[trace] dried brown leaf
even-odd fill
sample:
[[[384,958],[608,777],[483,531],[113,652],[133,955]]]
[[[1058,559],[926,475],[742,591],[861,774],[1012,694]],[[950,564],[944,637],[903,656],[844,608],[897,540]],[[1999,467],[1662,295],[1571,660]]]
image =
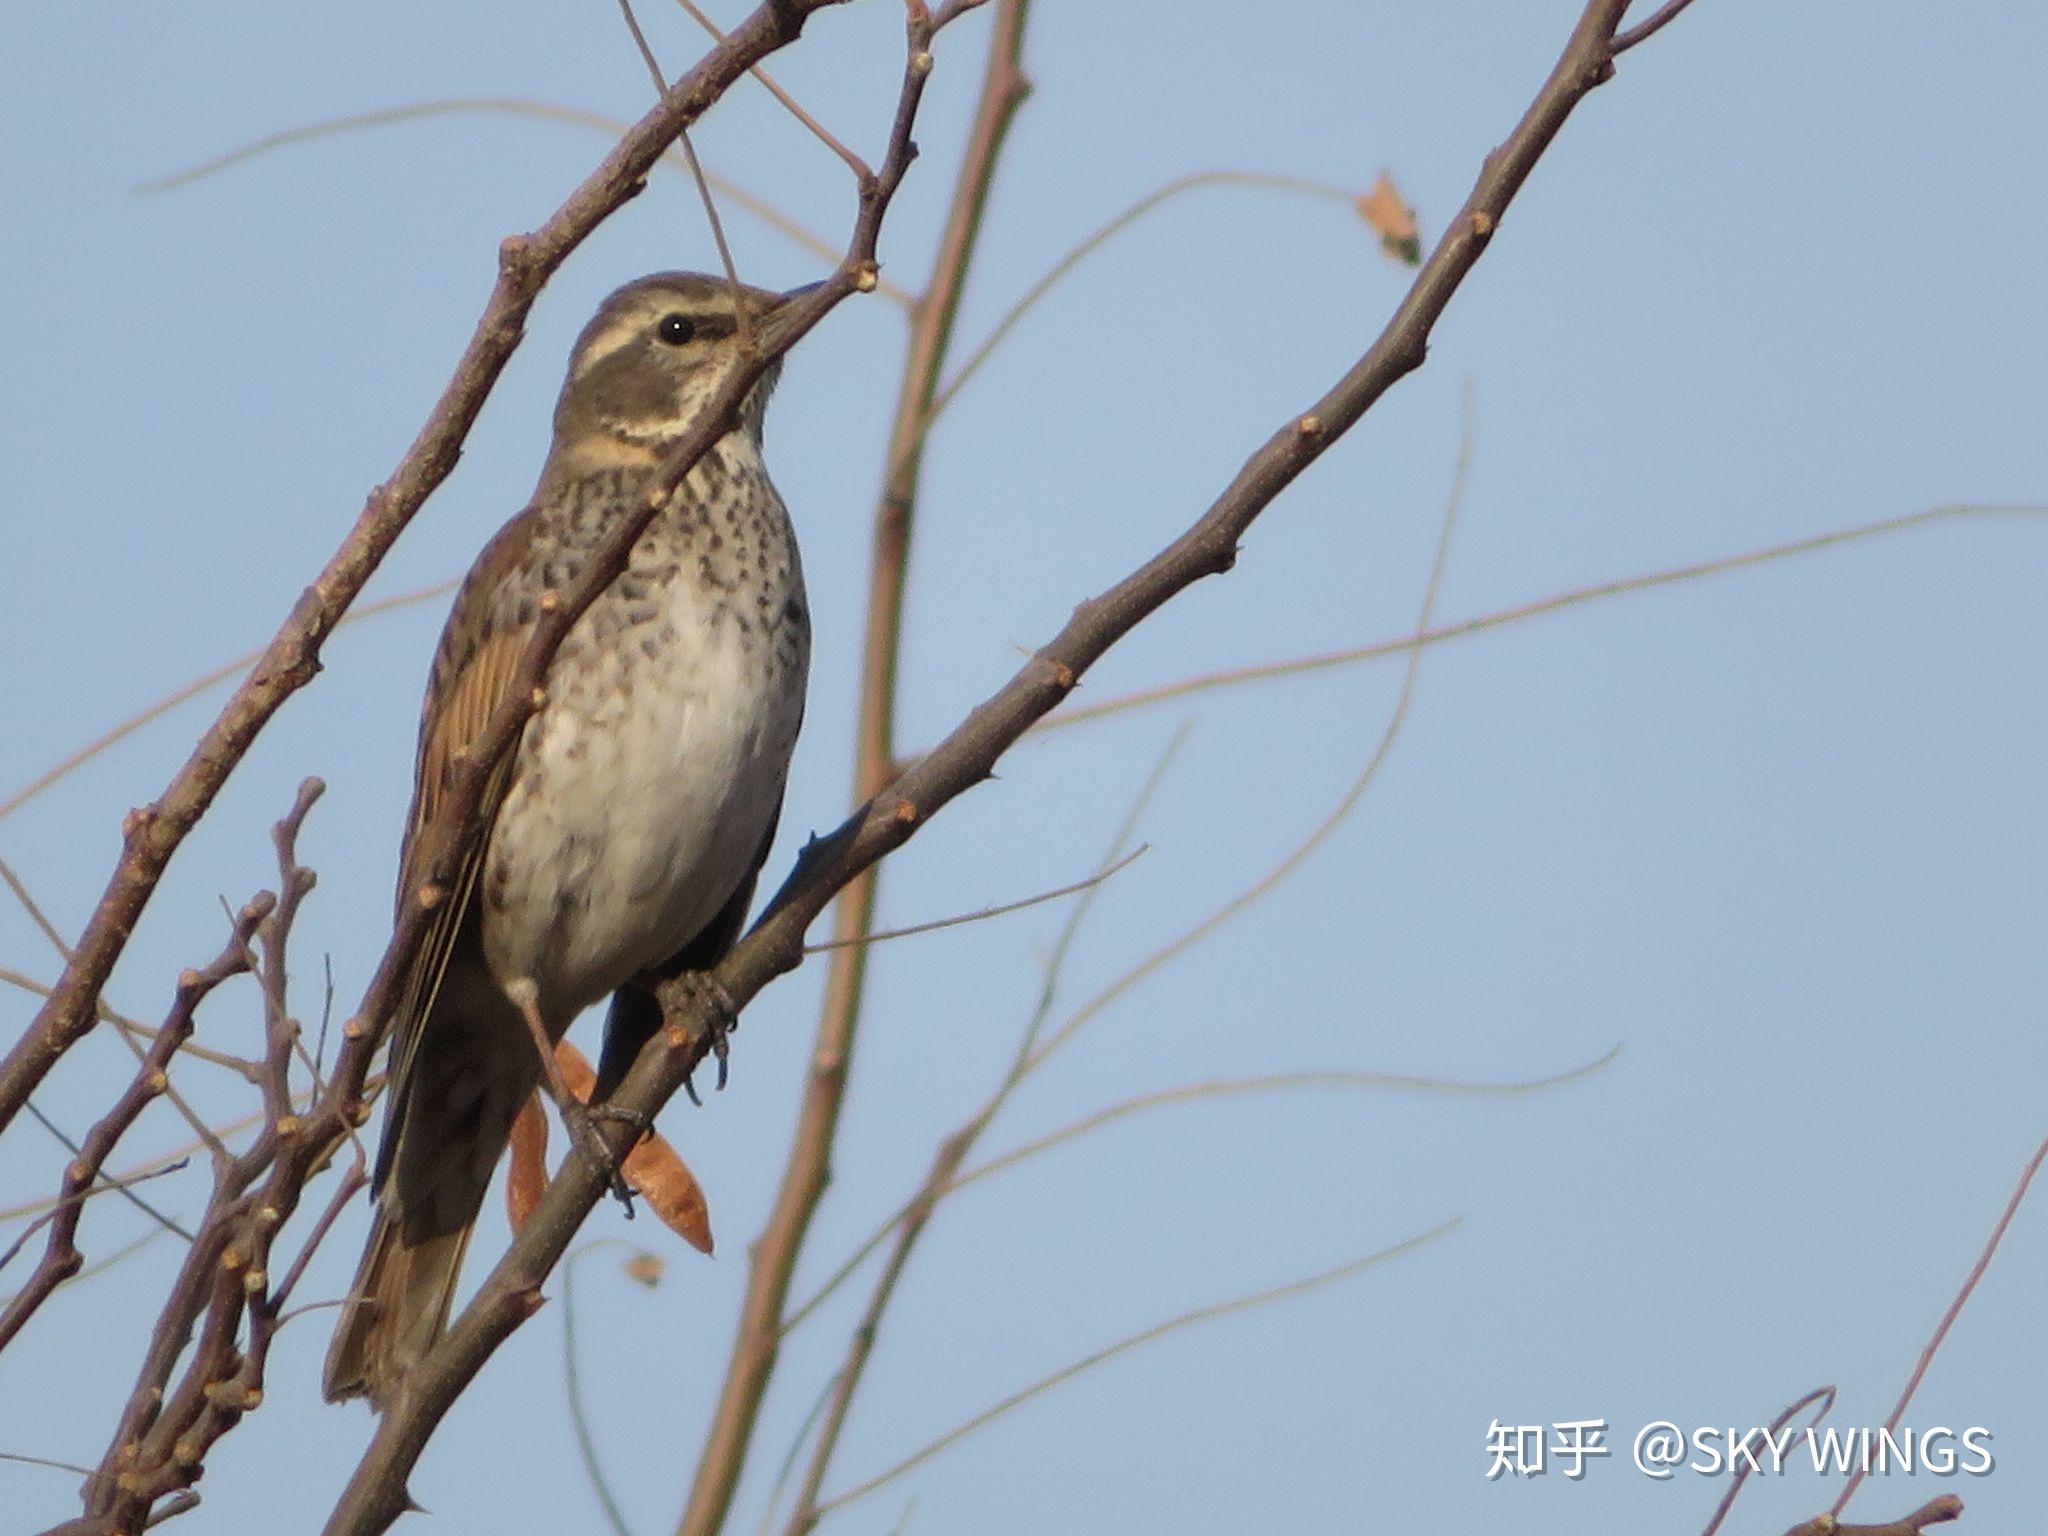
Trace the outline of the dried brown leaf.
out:
[[[507,1213],[512,1232],[517,1233],[538,1203],[549,1179],[546,1157],[548,1134],[546,1114],[537,1092],[521,1108],[514,1122],[510,1142],[510,1162],[506,1186]]]
[[[671,1230],[700,1252],[712,1254],[714,1246],[706,1198],[694,1174],[669,1142],[656,1132],[645,1138],[626,1156],[621,1171],[626,1182],[645,1198],[657,1216]],[[557,1046],[557,1062],[567,1087],[587,1103],[597,1081],[595,1070],[585,1056],[566,1039]]]
[[[621,1267],[625,1275],[651,1289],[657,1286],[665,1273],[665,1261],[651,1251],[641,1250],[629,1258]]]
[[[1379,237],[1383,252],[1408,266],[1420,265],[1421,245],[1414,210],[1402,196],[1388,174],[1382,171],[1369,192],[1356,200],[1356,210]]]

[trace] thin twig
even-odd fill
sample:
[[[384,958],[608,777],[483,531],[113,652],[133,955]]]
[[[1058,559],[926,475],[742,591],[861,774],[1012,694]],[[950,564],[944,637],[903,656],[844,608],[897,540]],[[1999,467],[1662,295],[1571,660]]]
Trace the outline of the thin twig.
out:
[[[1810,1406],[1818,1404],[1818,1410],[1808,1426],[1809,1431],[1825,1420],[1835,1405],[1836,1389],[1832,1386],[1823,1386],[1810,1391],[1783,1410],[1767,1429],[1766,1434],[1773,1439],[1800,1413]],[[1755,1467],[1754,1460],[1749,1460],[1739,1467],[1701,1535],[1716,1536]]]
[[[94,1178],[102,1182],[82,1193],[89,1195],[99,1188],[112,1188],[120,1192],[129,1203],[153,1220],[159,1229],[169,1231],[189,1242],[193,1235],[176,1221],[133,1192],[133,1185],[183,1166],[182,1160],[165,1167],[151,1169],[142,1174],[110,1177],[101,1169],[95,1169]],[[25,1107],[30,1115],[76,1160],[86,1156],[83,1148],[31,1099]],[[41,1206],[41,1212],[53,1213],[67,1203],[67,1197],[61,1195]]]
[[[1610,54],[1618,56],[1654,35],[1690,6],[1694,0],[1667,0],[1666,4],[1640,24],[1617,33],[1613,40]]]
[[[1223,1079],[1184,1084],[1126,1098],[1038,1137],[959,1174],[947,1190],[948,1194],[1127,1117],[1170,1105],[1232,1097],[1323,1088],[1421,1093],[1449,1097],[1516,1097],[1556,1088],[1592,1076],[1610,1065],[1621,1053],[1618,1045],[1596,1059],[1565,1071],[1534,1079],[1497,1083],[1412,1075],[1328,1069],[1264,1074],[1238,1079]]]
[[[928,428],[1021,321],[1047,294],[1095,252],[1163,205],[1187,193],[1208,187],[1229,186],[1281,191],[1332,201],[1355,208],[1359,194],[1342,187],[1286,174],[1214,170],[1180,176],[1140,198],[1071,247],[1009,306],[988,333],[937,391],[924,416]]]
[[[1593,1061],[1547,1077],[1514,1082],[1488,1083],[1410,1075],[1334,1070],[1273,1073],[1238,1079],[1190,1083],[1127,1098],[1026,1142],[979,1165],[961,1170],[939,1188],[923,1188],[870,1233],[800,1307],[793,1309],[784,1331],[794,1329],[826,1301],[921,1203],[949,1197],[975,1183],[1127,1117],[1176,1104],[1212,1099],[1319,1088],[1427,1093],[1451,1096],[1511,1097],[1562,1086],[1604,1070],[1620,1054],[1618,1046]]]
[[[1098,1365],[1166,1335],[1243,1311],[1290,1299],[1363,1272],[1427,1245],[1460,1225],[1455,1218],[1393,1246],[1320,1273],[1237,1298],[1188,1311],[1102,1348],[1036,1381],[953,1428],[880,1473],[819,1504],[817,1518],[865,1498],[1010,1411]]]
[[[615,139],[630,131],[630,125],[606,115],[528,98],[504,97],[464,97],[423,102],[316,122],[260,138],[243,147],[137,189],[143,192],[170,190],[210,176],[242,162],[298,143],[366,128],[440,116],[469,115],[507,115],[551,121],[592,129]],[[839,249],[781,209],[737,183],[707,169],[706,180],[721,195],[802,248],[830,264],[839,260]],[[886,278],[878,278],[875,291],[907,311],[915,297]],[[689,168],[681,155],[672,149],[664,152],[660,161],[682,170]]]
[[[255,1066],[245,1059],[187,1040],[180,1045],[179,1053],[229,1070],[252,1084],[255,1080]],[[99,1008],[101,1018],[132,1038],[152,1042],[157,1036],[156,1029],[119,1013],[102,1001]],[[0,966],[0,983],[13,986],[46,999],[52,990],[48,985],[10,967]]]
[[[1055,1004],[1068,957],[1088,915],[1095,893],[1092,888],[1070,913],[1042,967],[1038,997],[1020,1035],[1017,1051],[989,1098],[947,1137],[942,1147],[949,1157],[938,1159],[917,1190],[868,1236],[805,1301],[787,1313],[780,1328],[784,1336],[796,1329],[830,1297],[905,1219],[920,1211],[927,1212],[951,1189],[954,1173],[983,1131],[992,1123],[1022,1080],[1022,1067]],[[1172,737],[1151,768],[1115,832],[1101,864],[1106,869],[1120,859],[1189,734],[1185,725]]]
[[[1396,701],[1375,747],[1343,795],[1312,830],[1260,878],[1108,984],[1065,1021],[1023,1064],[1023,1073],[1036,1071],[1105,1009],[1144,980],[1273,893],[1303,867],[1353,813],[1377,779],[1407,721],[1419,675],[1423,649],[1411,645]],[[1472,407],[1468,389],[1463,410],[1458,458],[1415,631],[1426,634],[1439,598],[1453,534],[1469,475],[1472,441]]]
[[[51,1221],[59,1210],[110,1191],[118,1192],[133,1198],[132,1188],[136,1184],[181,1170],[187,1164],[182,1161],[127,1179],[114,1179],[103,1176],[93,1186],[61,1198],[52,1209],[27,1226],[0,1255],[0,1270],[12,1261],[35,1233]],[[169,1230],[191,1242],[193,1236],[171,1219],[144,1204],[143,1208],[159,1222],[158,1230]]]
[[[229,680],[242,675],[263,658],[265,649],[253,650],[215,668],[170,693],[81,748],[0,803],[0,821],[9,816],[80,767],[130,735],[184,703]],[[337,630],[378,616],[416,606],[452,592],[458,583],[448,581],[353,608],[334,625]]]
[[[105,1272],[139,1252],[164,1235],[166,1229],[160,1226],[151,1226],[148,1230],[113,1250],[101,1258],[85,1265],[72,1279],[74,1284]],[[11,1293],[0,1297],[0,1308],[11,1304],[16,1297]]]
[[[596,1249],[617,1244],[617,1239],[599,1239],[572,1252],[561,1265],[561,1282],[565,1386],[572,1427],[585,1473],[614,1536],[634,1536],[599,1461],[595,1436],[590,1425],[582,1395],[576,1347],[576,1321],[574,1287],[574,1274],[577,1261]]]
[[[66,1461],[13,1452],[0,1451],[0,1461],[64,1471],[89,1477],[96,1475],[96,1469]]]
[[[738,335],[742,349],[752,347],[753,321],[749,307],[744,301],[736,265],[709,184],[689,133],[686,128],[677,137],[713,238],[732,296]],[[641,27],[631,0],[617,0],[620,10],[641,58],[650,75],[657,101],[668,89],[667,79]],[[862,167],[855,173],[858,180],[867,170]],[[715,39],[722,43],[725,39],[720,35]]]
[[[83,1202],[79,1197],[94,1185],[103,1163],[152,1098],[159,1094],[176,1042],[190,1032],[198,1004],[224,981],[247,970],[247,939],[275,901],[264,892],[236,913],[227,947],[203,969],[186,971],[180,978],[165,1025],[149,1055],[111,1109],[88,1132],[63,1171],[55,1205],[47,1221],[49,1234],[42,1257],[28,1282],[0,1314],[0,1350],[4,1350],[56,1289],[76,1274],[85,1260],[74,1242]],[[187,1234],[194,1251],[199,1247],[197,1237]]]
[[[845,163],[858,181],[864,181],[873,174],[865,161],[841,140],[826,129],[759,65],[748,71],[799,122]],[[727,35],[691,0],[677,0],[682,9],[716,41],[723,43]]]
[[[0,858],[0,882],[4,882],[34,924],[65,963],[70,960],[72,951],[67,941],[49,918],[10,864],[4,858]]]
[[[2048,1159],[2048,1138],[2044,1138],[2024,1167],[2008,1201],[1976,1259],[1921,1352],[1883,1428],[1885,1432],[1896,1431],[1910,1403],[1943,1343],[1962,1313],[2002,1243],[2037,1174]],[[1831,1508],[1830,1514],[1838,1519],[1866,1477],[1868,1466],[1857,1466]]]
[[[796,1433],[779,1467],[769,1492],[757,1531],[759,1536],[769,1536],[783,1495],[804,1447],[832,1398],[841,1374],[836,1370],[826,1379]]]
[[[125,1180],[130,1181],[173,1163],[184,1162],[192,1153],[208,1148],[206,1142],[195,1139],[169,1151],[147,1159],[110,1177],[116,1181]],[[43,1199],[0,1209],[0,1222],[37,1216],[55,1208],[57,1200]],[[262,1122],[267,1118],[263,1111],[259,1110],[211,1128],[214,1136],[223,1139],[237,1134]]]
[[[1211,690],[1229,688],[1388,658],[1519,623],[1590,602],[1755,567],[1849,543],[1884,536],[1948,520],[2009,517],[2030,518],[2048,515],[2048,506],[1951,504],[1881,519],[1736,554],[1585,586],[1400,638],[1298,658],[1214,672],[1059,711],[1043,719],[1034,730],[1041,735]]]
[[[808,944],[804,948],[805,956],[826,952],[851,944],[874,944],[989,920],[1091,890],[1126,869],[1149,850],[1148,844],[1133,851],[1113,865],[1083,879],[1058,888],[1015,900],[948,917],[897,928],[877,931],[849,939],[837,939]]]

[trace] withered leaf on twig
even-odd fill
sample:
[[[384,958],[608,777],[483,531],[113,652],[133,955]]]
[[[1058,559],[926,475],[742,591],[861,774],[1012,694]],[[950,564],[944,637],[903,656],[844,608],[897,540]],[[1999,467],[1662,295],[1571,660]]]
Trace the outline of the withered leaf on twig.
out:
[[[1356,200],[1357,211],[1379,237],[1383,251],[1392,258],[1410,266],[1420,265],[1421,242],[1413,208],[1406,202],[1387,173],[1382,171],[1369,192]]]
[[[510,1158],[506,1188],[507,1212],[510,1226],[516,1235],[538,1202],[548,1181],[546,1158],[548,1135],[547,1118],[537,1093],[521,1107],[513,1125],[510,1142]]]
[[[656,1132],[643,1140],[627,1154],[621,1169],[625,1181],[639,1193],[666,1226],[699,1251],[710,1255],[714,1249],[707,1202],[696,1177],[670,1143]],[[515,1233],[531,1212],[547,1182],[546,1157],[547,1131],[544,1111],[537,1093],[522,1109],[514,1125],[507,1188],[508,1217]],[[565,1039],[557,1047],[557,1062],[568,1089],[586,1103],[595,1085],[595,1070],[578,1048]],[[635,1273],[645,1284],[654,1282]]]

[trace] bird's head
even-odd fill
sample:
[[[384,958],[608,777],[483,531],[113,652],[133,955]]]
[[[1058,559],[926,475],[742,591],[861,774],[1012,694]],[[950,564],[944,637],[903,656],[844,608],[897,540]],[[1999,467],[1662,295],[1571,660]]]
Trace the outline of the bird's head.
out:
[[[626,456],[657,456],[677,442],[742,355],[742,304],[747,327],[759,344],[772,343],[793,299],[808,289],[787,295],[731,283],[723,277],[676,272],[651,275],[624,286],[608,297],[578,339],[555,414],[556,451],[611,449]],[[743,403],[735,429],[758,447],[768,398],[779,374],[779,361],[762,374]]]

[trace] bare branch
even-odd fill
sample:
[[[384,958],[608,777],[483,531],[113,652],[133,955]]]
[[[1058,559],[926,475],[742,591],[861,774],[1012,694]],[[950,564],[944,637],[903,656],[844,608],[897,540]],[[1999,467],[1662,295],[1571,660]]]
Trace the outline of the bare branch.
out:
[[[1038,1032],[1051,1014],[1066,960],[1101,887],[1091,887],[1073,907],[1044,963],[1037,1000],[1021,1034],[1016,1053],[990,1097],[945,1138],[920,1188],[862,1243],[806,1301],[785,1315],[779,1330],[784,1336],[793,1331],[857,1270],[860,1264],[906,1219],[923,1220],[949,1188],[951,1180],[980,1135],[992,1123],[1022,1079],[1022,1069]],[[1113,836],[1099,867],[1106,871],[1116,865],[1128,845],[1187,735],[1185,726],[1171,740],[1155,762]],[[865,1330],[856,1329],[846,1361],[833,1376],[836,1384],[872,1345]],[[890,1283],[885,1275],[869,1308],[887,1304],[884,1290]],[[906,1248],[915,1235],[906,1233],[898,1242]]]
[[[1426,1093],[1450,1096],[1514,1097],[1568,1084],[1603,1070],[1619,1055],[1619,1046],[1592,1061],[1551,1076],[1514,1082],[1492,1083],[1334,1069],[1264,1074],[1240,1079],[1213,1080],[1181,1085],[1125,1099],[1033,1139],[982,1164],[961,1170],[936,1187],[928,1182],[868,1235],[802,1305],[792,1311],[785,1325],[785,1333],[797,1327],[857,1271],[859,1267],[901,1223],[924,1207],[1040,1154],[1130,1116],[1170,1105],[1222,1098],[1322,1088]]]
[[[738,332],[743,349],[753,346],[753,322],[748,305],[742,300],[739,276],[717,207],[690,134],[685,130],[679,136],[679,142],[732,294]],[[657,101],[668,89],[664,73],[640,25],[631,0],[618,0],[623,19],[650,75]],[[857,182],[868,174],[865,165],[855,171]],[[725,38],[714,30],[714,36],[721,44]]]
[[[1843,1523],[1831,1515],[1818,1516],[1793,1528],[1785,1536],[1918,1536],[1930,1526],[1956,1520],[1964,1511],[1963,1501],[1955,1494],[1943,1494],[1900,1520],[1873,1525]]]
[[[1263,1074],[1239,1079],[1219,1079],[1179,1085],[1124,1099],[1033,1139],[978,1166],[963,1171],[946,1189],[948,1194],[1130,1116],[1169,1105],[1251,1095],[1325,1088],[1403,1092],[1452,1097],[1517,1097],[1574,1083],[1607,1068],[1620,1054],[1619,1045],[1595,1059],[1564,1071],[1538,1078],[1497,1083],[1411,1075],[1330,1069]]]

